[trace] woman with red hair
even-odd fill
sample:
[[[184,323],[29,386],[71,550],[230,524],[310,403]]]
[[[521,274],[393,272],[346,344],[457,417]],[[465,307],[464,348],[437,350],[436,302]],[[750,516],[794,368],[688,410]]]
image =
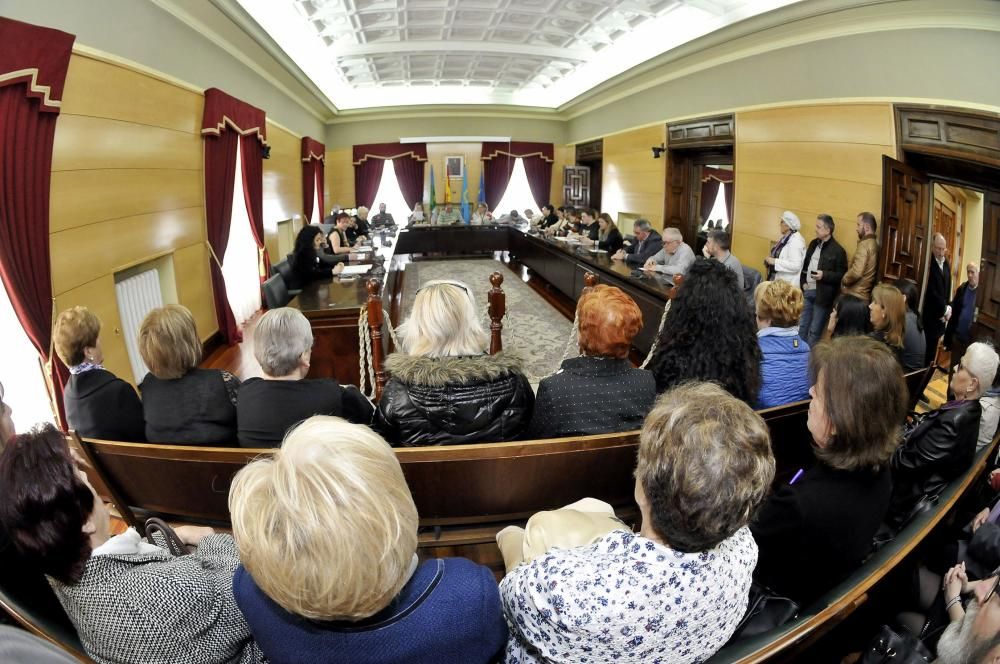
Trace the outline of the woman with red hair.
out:
[[[620,289],[599,284],[581,297],[577,306],[580,356],[564,360],[558,372],[542,380],[539,385],[528,438],[545,438],[638,430],[656,398],[655,380],[650,372],[632,367],[628,357],[633,337],[641,330],[643,323],[642,313],[635,302]]]

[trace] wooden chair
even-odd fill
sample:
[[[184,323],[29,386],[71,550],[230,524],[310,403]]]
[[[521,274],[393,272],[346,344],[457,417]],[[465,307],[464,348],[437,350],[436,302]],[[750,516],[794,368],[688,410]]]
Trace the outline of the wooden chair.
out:
[[[281,274],[275,274],[270,277],[261,285],[263,300],[268,310],[279,308],[285,306],[289,300],[289,294],[287,286]]]

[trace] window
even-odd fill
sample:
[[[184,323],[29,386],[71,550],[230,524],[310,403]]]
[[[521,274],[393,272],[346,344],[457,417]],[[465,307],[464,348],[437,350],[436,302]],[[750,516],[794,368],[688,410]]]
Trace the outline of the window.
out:
[[[497,219],[504,214],[508,214],[513,210],[517,210],[519,215],[523,215],[525,209],[530,209],[537,214],[540,210],[540,206],[535,201],[529,186],[522,158],[517,158],[515,164],[509,184],[500,201],[492,212]]]
[[[723,222],[721,227],[724,229],[729,229],[729,218],[726,210],[725,195],[726,185],[719,186],[714,204],[708,219],[704,220],[705,224],[710,220],[716,221],[715,228],[719,228],[719,221]],[[731,184],[727,186],[733,186]]]
[[[26,335],[18,319],[4,287],[0,285],[0,338],[4,339],[6,344],[4,361],[0,365],[0,380],[3,384],[5,392],[3,400],[12,408],[12,418],[17,432],[25,432],[37,423],[45,422],[54,423],[55,420],[38,353]]]
[[[373,208],[369,213],[369,220],[379,212],[379,203],[385,203],[387,212],[391,214],[397,226],[401,227],[406,225],[411,211],[404,198],[397,180],[393,160],[383,160],[383,170],[379,186],[373,204]]]
[[[241,325],[261,308],[258,247],[254,238],[246,206],[242,178],[242,164],[241,147],[238,141],[230,232],[222,267],[222,271],[226,286],[228,300],[237,324]]]

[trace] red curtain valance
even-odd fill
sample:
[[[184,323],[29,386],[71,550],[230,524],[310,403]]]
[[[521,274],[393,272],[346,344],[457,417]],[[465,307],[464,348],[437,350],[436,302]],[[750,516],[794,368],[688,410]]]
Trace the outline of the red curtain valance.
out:
[[[264,111],[242,101],[216,88],[205,89],[205,106],[201,134],[219,136],[226,125],[232,128],[240,134],[245,136],[256,132],[259,142],[263,145],[267,145],[266,136],[266,116]]]
[[[719,169],[706,166],[703,166],[701,172],[701,182],[707,182],[713,180],[726,184],[733,182],[733,170]]]
[[[402,144],[398,143],[382,143],[374,144],[354,145],[353,150],[353,163],[356,167],[369,159],[379,159],[384,160],[395,159],[406,156],[421,162],[427,161],[427,151],[425,143]]]
[[[554,149],[552,143],[516,142],[484,142],[482,145],[481,160],[488,161],[500,156],[518,158],[539,157],[543,160],[550,163],[554,161]]]
[[[27,96],[39,99],[39,112],[59,112],[67,70],[75,36],[61,31],[0,17],[0,86],[25,83]]]
[[[301,141],[301,161],[306,162],[312,160],[325,161],[325,146],[324,144],[309,137],[303,137]]]

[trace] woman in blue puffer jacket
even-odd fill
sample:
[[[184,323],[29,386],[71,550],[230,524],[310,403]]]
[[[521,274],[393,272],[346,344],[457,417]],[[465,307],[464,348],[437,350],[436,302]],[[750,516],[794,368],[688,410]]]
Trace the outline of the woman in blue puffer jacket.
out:
[[[759,409],[772,407],[807,399],[809,395],[810,382],[808,373],[810,346],[798,335],[798,321],[803,309],[804,299],[800,289],[783,281],[777,280],[761,283],[755,292],[756,317],[758,329],[757,335],[762,355],[760,392],[755,406]]]

